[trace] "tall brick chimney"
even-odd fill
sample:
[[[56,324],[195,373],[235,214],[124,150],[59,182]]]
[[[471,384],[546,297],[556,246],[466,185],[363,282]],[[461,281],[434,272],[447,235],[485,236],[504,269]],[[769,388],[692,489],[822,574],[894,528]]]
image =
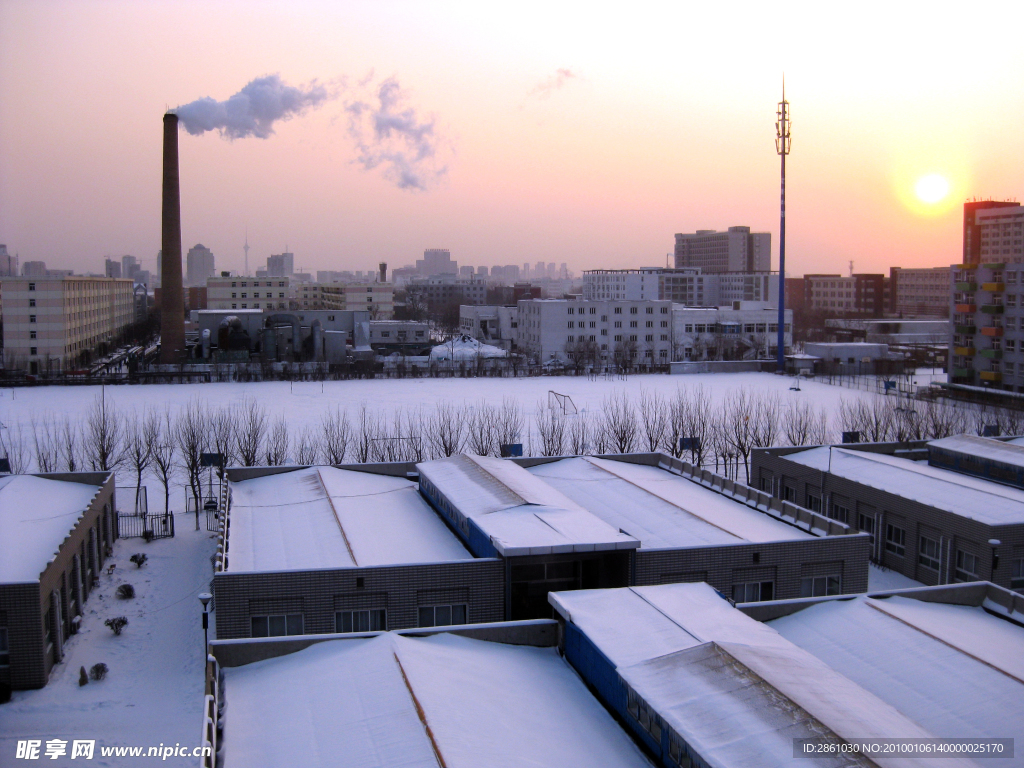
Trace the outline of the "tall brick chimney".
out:
[[[183,359],[185,350],[181,236],[178,154],[178,117],[168,112],[163,119],[164,132],[163,141],[162,229],[161,314],[161,347],[160,362],[166,364],[178,363]]]

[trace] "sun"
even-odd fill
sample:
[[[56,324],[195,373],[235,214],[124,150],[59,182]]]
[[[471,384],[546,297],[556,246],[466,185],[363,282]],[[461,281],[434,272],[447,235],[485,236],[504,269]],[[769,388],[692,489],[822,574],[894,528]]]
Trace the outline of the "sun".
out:
[[[941,175],[937,174],[932,174],[921,177],[915,185],[915,192],[919,200],[927,204],[932,205],[939,203],[947,197],[950,191],[950,185],[947,179]]]

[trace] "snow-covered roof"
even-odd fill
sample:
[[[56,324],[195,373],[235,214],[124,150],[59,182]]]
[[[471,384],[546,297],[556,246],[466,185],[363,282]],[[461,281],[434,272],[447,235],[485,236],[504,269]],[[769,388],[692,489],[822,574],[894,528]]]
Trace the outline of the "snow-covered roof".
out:
[[[618,530],[573,501],[561,492],[515,463],[497,458],[464,454],[417,464],[421,477],[433,485],[461,515],[473,521],[500,553],[506,556],[638,548],[640,543],[637,539]]]
[[[881,599],[862,597],[822,602],[768,623],[785,638],[818,657],[832,668],[884,700],[935,735],[966,737],[1014,737],[1017,744],[1024,743],[1024,719],[1020,714],[1020,704],[1024,699],[1024,627],[997,617],[978,607],[921,601],[898,596]]]
[[[671,548],[750,542],[764,542],[814,538],[811,534],[775,519],[729,497],[657,467],[588,457],[561,460],[532,467],[528,470],[616,529],[621,530],[640,540],[644,549]]]
[[[919,720],[888,697],[883,685],[869,686],[783,636],[772,627],[752,619],[730,605],[705,584],[675,584],[635,588],[551,593],[549,600],[559,614],[579,628],[610,661],[624,681],[699,755],[712,764],[730,768],[793,765],[793,739],[821,737],[839,740],[882,738],[928,738],[962,733],[957,728],[937,729]],[[851,623],[843,627],[842,641],[856,654],[866,630]],[[954,632],[970,635],[975,627],[967,626],[960,630],[950,627],[944,642],[957,642]],[[1004,640],[1000,634],[995,640],[974,643],[973,648],[984,655],[986,645],[997,645]],[[929,673],[918,668],[918,685],[927,689]],[[918,757],[930,766],[952,765],[945,759],[937,762]],[[957,707],[955,696],[935,706]],[[1006,736],[997,728],[989,728],[985,736]],[[898,766],[879,757],[874,764]],[[872,765],[854,760],[839,765]],[[1007,711],[1019,715],[1007,702]]]
[[[229,572],[318,569],[454,561],[473,558],[419,494],[415,484],[407,479],[328,467],[313,467],[232,483]]]
[[[327,641],[289,655],[225,670],[225,693],[230,702],[223,739],[225,768],[277,768],[286,764],[312,768],[343,767],[474,768],[481,766],[609,766],[613,768],[648,768],[651,764],[554,649],[513,646],[442,634],[422,639],[386,634],[374,638]]]
[[[787,454],[784,458],[799,464],[840,477],[990,525],[1001,525],[1024,522],[1024,491],[979,478],[890,455],[837,447],[822,446]]]
[[[468,335],[463,335],[431,348],[429,356],[431,360],[475,360],[479,358],[501,358],[508,357],[508,352],[501,348],[484,343]]]
[[[935,440],[929,442],[928,446],[985,459],[1016,466],[1024,466],[1024,446],[1016,444],[1012,441],[1006,442],[985,437],[963,434]]]
[[[0,583],[22,583],[36,581],[85,512],[100,489],[99,485],[49,479],[28,475],[0,475]]]

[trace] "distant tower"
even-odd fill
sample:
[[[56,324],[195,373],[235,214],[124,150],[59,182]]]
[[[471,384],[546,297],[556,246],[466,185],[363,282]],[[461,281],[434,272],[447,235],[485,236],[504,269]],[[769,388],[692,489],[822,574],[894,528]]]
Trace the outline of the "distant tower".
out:
[[[244,267],[244,271],[243,275],[247,277],[249,272],[248,267],[248,253],[250,249],[248,245],[247,238],[247,230],[246,228],[245,239],[245,243],[243,247],[244,252],[245,256]]]
[[[785,215],[785,195],[786,191],[785,182],[786,158],[790,152],[791,147],[789,105],[785,98],[784,81],[783,76],[782,91],[782,101],[778,102],[776,127],[777,131],[776,145],[777,153],[781,158],[780,245],[779,290],[777,337],[777,372],[781,374],[785,372],[784,346],[785,334],[785,229],[786,220]]]

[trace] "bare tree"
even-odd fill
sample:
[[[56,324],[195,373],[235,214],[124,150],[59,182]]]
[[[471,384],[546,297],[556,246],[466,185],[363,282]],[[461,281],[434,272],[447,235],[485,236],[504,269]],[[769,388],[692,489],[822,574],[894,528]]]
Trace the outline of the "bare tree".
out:
[[[157,431],[154,437],[152,462],[153,473],[161,483],[165,492],[164,515],[169,512],[169,493],[170,479],[176,465],[175,446],[175,427],[170,414],[170,409],[166,408],[162,419],[156,419]]]
[[[482,400],[474,409],[468,424],[467,447],[474,453],[481,456],[494,455],[498,454],[496,437],[497,427],[497,409]]]
[[[315,427],[307,425],[298,435],[297,439],[293,441],[292,452],[298,465],[308,466],[318,464],[320,452],[320,447],[319,430]]]
[[[497,415],[495,429],[495,438],[499,446],[522,443],[521,435],[525,424],[525,418],[518,401],[507,397],[503,399],[502,405]]]
[[[364,463],[370,461],[373,456],[375,442],[379,436],[378,416],[370,412],[364,403],[360,409],[358,422],[353,440],[357,462]]]
[[[466,430],[466,417],[464,408],[442,401],[436,404],[434,413],[429,419],[429,428],[428,435],[430,439],[433,455],[437,457],[448,457],[460,452],[462,447]]]
[[[124,448],[125,461],[135,474],[136,480],[135,507],[138,508],[143,476],[153,462],[155,446],[159,430],[159,417],[155,412],[147,411],[142,414],[135,412],[126,421]]]
[[[346,454],[352,437],[351,426],[347,417],[347,413],[336,406],[333,412],[329,410],[321,416],[320,430],[322,438],[321,447],[324,459],[329,465],[337,465],[343,463]]]
[[[0,429],[0,449],[8,460],[12,474],[24,474],[29,470],[30,454],[22,425],[19,423],[5,429]]]
[[[235,443],[237,447],[239,457],[244,466],[256,466],[259,462],[264,442],[268,429],[268,418],[265,410],[255,398],[246,397],[239,410],[235,415]]]
[[[638,433],[638,426],[635,411],[626,392],[620,391],[605,398],[604,402],[603,427],[607,443],[612,451],[618,453],[628,453],[633,450]]]
[[[727,454],[732,454],[738,463],[742,461],[745,472],[745,482],[749,483],[749,474],[748,457],[754,444],[757,417],[754,399],[745,388],[729,392],[725,399],[722,423],[724,444],[728,447]]]
[[[587,455],[591,450],[592,434],[593,430],[591,418],[589,412],[583,410],[568,422],[568,446],[571,454],[577,456]]]
[[[124,420],[113,406],[106,406],[105,397],[100,396],[95,399],[93,406],[87,415],[84,428],[85,450],[91,469],[105,472],[115,470],[120,466],[123,460],[123,452]]]
[[[34,416],[31,421],[31,426],[36,465],[39,471],[44,473],[57,471],[60,458],[60,448],[59,429],[55,423],[48,419],[44,421],[37,421]]]
[[[415,411],[406,411],[406,453],[405,460],[419,462],[424,460],[426,456],[424,441],[424,417],[421,408],[417,407]]]
[[[767,393],[763,392],[753,398],[754,433],[752,443],[753,447],[769,447],[777,444],[780,436],[780,417],[781,405],[777,396],[773,393]]]
[[[197,531],[198,529],[198,511],[201,507],[202,489],[202,469],[201,454],[206,451],[208,437],[206,428],[207,414],[202,402],[197,398],[189,401],[179,414],[175,424],[175,441],[179,456],[179,465],[184,472],[195,504]]]
[[[665,441],[669,423],[669,409],[663,397],[657,392],[651,392],[641,389],[639,395],[639,409],[640,419],[643,429],[643,437],[648,451],[653,452],[659,451]]]
[[[691,392],[682,387],[677,388],[676,395],[669,404],[668,426],[667,433],[671,439],[673,455],[680,459],[687,452],[690,463],[698,467],[703,465],[705,457],[712,446],[711,438],[712,416],[710,396],[702,385],[698,385]]]
[[[283,415],[276,418],[265,442],[265,452],[266,464],[270,466],[287,464],[289,446],[288,427],[285,417]]]
[[[222,466],[230,466],[236,463],[235,416],[233,409],[226,407],[219,409],[215,412],[210,411],[209,434],[209,441],[214,452],[220,454]]]
[[[784,433],[789,444],[795,446],[809,445],[815,417],[814,410],[810,403],[805,400],[793,400],[790,404],[789,412],[784,425]]]
[[[546,456],[559,456],[563,454],[563,448],[565,432],[565,417],[559,410],[548,408],[541,401],[538,405],[535,421],[540,441],[541,455]]]
[[[65,472],[75,472],[81,470],[81,432],[78,422],[73,422],[69,416],[65,416],[59,427],[60,437],[59,445],[61,462]]]

